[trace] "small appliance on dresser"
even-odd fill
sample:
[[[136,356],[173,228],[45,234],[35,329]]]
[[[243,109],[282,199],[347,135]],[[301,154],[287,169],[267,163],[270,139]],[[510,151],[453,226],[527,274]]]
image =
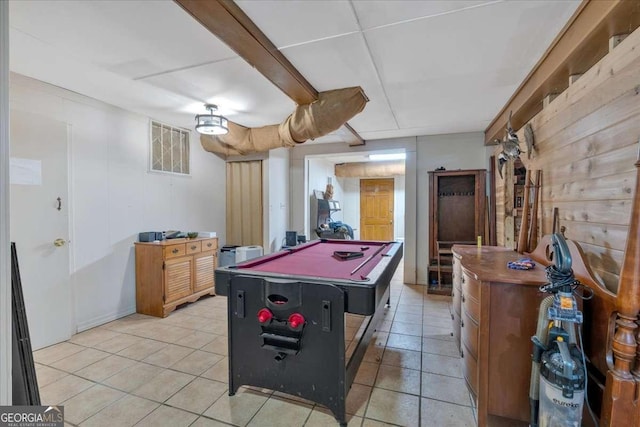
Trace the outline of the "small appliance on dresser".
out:
[[[149,232],[140,232],[138,237],[140,242],[151,242],[164,240],[164,233],[162,232],[155,231],[151,231]]]

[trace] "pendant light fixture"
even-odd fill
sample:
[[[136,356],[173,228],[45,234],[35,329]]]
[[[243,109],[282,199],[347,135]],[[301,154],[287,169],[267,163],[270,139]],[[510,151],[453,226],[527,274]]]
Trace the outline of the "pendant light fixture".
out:
[[[228,122],[226,118],[220,115],[219,115],[213,113],[218,109],[216,105],[212,104],[205,104],[205,108],[209,110],[209,114],[202,114],[196,115],[195,119],[197,123],[195,128],[198,133],[209,135],[222,135],[228,133]]]

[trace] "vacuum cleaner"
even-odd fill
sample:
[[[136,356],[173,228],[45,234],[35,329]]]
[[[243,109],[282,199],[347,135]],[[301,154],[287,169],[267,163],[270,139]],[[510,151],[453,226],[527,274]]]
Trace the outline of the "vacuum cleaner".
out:
[[[585,368],[586,364],[584,353],[576,343],[576,327],[582,323],[583,315],[578,309],[577,302],[574,292],[580,284],[575,278],[571,267],[572,261],[569,249],[562,234],[556,233],[551,236],[554,249],[555,264],[547,267],[546,272],[548,283],[540,288],[541,292],[551,293],[541,303],[536,334],[532,337],[533,345],[531,385],[530,389],[531,421],[530,426],[535,427],[581,427],[581,422],[587,381]],[[582,344],[580,329],[577,330]]]

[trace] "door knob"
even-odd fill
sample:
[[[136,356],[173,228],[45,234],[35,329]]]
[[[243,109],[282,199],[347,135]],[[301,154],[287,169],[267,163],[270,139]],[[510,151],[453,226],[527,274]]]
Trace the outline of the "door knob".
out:
[[[66,242],[66,240],[61,238],[58,238],[53,241],[54,246],[59,247],[64,246]]]

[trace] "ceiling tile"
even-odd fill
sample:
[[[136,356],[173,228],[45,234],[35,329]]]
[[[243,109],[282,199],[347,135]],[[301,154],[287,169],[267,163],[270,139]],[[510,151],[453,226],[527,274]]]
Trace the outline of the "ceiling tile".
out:
[[[218,105],[220,113],[225,115],[228,119],[247,127],[265,126],[282,122],[295,109],[295,103],[257,71],[243,60],[239,58],[233,59],[144,79],[144,82],[174,93],[182,94],[201,103],[194,105],[194,113],[205,113],[202,103],[213,103]]]
[[[457,132],[481,130],[503,105],[539,58],[573,11],[577,3],[561,2],[552,4],[543,2],[507,2],[463,11],[430,19],[371,30],[364,33],[390,102],[401,129],[425,126],[426,122],[437,123],[436,132]]]
[[[496,2],[459,0],[454,1],[448,0],[442,1],[438,0],[420,1],[413,0],[383,1],[363,1],[360,0],[352,2],[362,29],[368,29],[380,26],[393,24],[411,20],[424,19],[472,7],[476,7]]]
[[[241,0],[236,2],[250,18],[278,48],[289,46],[352,32],[359,30],[354,13],[348,1],[340,0],[327,1],[323,0],[310,0],[306,1],[284,0],[275,1],[271,0]]]
[[[47,43],[53,48],[61,50],[89,62],[129,78],[134,78],[237,56],[232,50],[213,36],[175,3],[170,1],[145,0],[138,1],[10,1],[10,22],[13,29],[21,31]]]
[[[579,5],[579,0],[551,1],[378,1],[351,0],[321,1],[261,1],[239,0],[238,4],[319,91],[361,85],[370,100],[363,112],[348,121],[364,139],[374,139],[483,130],[517,87]],[[203,102],[218,103],[226,117],[248,127],[280,123],[294,109],[294,103],[172,1],[24,1],[10,1],[11,70],[177,126],[193,127],[193,115],[204,111]],[[337,131],[318,139],[313,143],[344,141],[344,136]]]
[[[496,72],[503,69],[530,68],[536,63],[573,11],[577,2],[559,2],[551,4],[540,2],[506,2],[464,11],[427,20],[416,21],[401,25],[381,28],[364,33],[384,85],[399,82],[418,84],[429,79],[456,75],[462,77],[484,72]],[[520,81],[525,75],[511,77]]]
[[[517,85],[489,85],[490,76],[480,75],[461,80],[452,77],[430,80],[419,86],[407,84],[395,85],[388,91],[389,99],[394,108],[401,129],[432,126],[435,133],[444,133],[482,130],[494,116],[492,109],[500,107],[515,89]]]
[[[310,44],[283,49],[285,55],[318,91],[322,91],[354,86],[361,86],[369,100],[364,110],[348,122],[357,131],[370,131],[393,128],[397,129],[396,123],[377,75],[361,33],[357,33],[349,35],[325,40]]]

